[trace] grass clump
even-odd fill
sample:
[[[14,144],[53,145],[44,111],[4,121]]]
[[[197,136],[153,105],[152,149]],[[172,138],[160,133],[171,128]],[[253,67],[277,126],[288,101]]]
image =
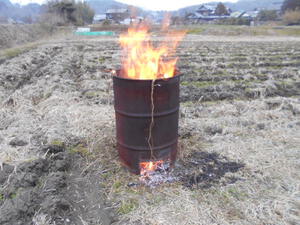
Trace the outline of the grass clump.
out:
[[[120,188],[122,185],[123,184],[119,181],[118,181],[114,183],[113,187],[116,189]]]
[[[104,63],[106,59],[104,58],[106,57],[100,57],[99,60],[100,63]]]
[[[89,91],[85,93],[86,98],[90,99],[101,96],[102,92],[98,91]]]
[[[19,47],[17,47],[6,49],[1,52],[0,53],[0,60],[1,58],[4,59],[10,59],[18,56],[30,50],[32,50],[32,49],[37,47],[37,44],[29,44]]]
[[[192,28],[187,31],[187,34],[200,34],[204,32],[206,30],[204,28],[200,27],[194,27],[196,28]]]
[[[229,188],[228,191],[229,194],[238,200],[244,201],[245,200],[249,197],[247,193],[239,191],[237,188],[231,187],[233,188]]]
[[[130,213],[131,212],[138,207],[138,202],[134,199],[129,199],[125,201],[122,201],[120,206],[118,210],[118,213],[123,215],[126,214]]]
[[[78,153],[83,156],[86,157],[91,156],[91,153],[87,147],[83,144],[79,144],[73,147],[70,147],[69,150],[71,153]]]
[[[6,58],[11,58],[15,57],[19,55],[23,52],[22,49],[18,48],[11,48],[13,49],[9,49],[5,51],[4,52],[4,56],[6,56]]]
[[[187,102],[182,102],[181,105],[186,107],[193,106],[194,106],[194,102],[192,101],[185,101]]]
[[[51,145],[59,147],[64,147],[65,145],[66,144],[62,141],[57,139],[55,140],[54,140],[49,144]]]
[[[15,199],[17,197],[17,193],[11,193],[9,196],[10,199]]]

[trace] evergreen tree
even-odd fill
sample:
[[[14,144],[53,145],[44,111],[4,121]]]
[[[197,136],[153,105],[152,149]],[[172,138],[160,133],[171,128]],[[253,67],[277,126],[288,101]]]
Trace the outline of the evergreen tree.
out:
[[[258,20],[263,21],[272,21],[276,20],[278,16],[276,10],[263,10],[261,11],[260,11],[257,17]]]
[[[226,7],[223,3],[220,2],[220,4],[219,2],[215,10],[215,14],[221,16],[225,15],[229,15],[229,13]]]

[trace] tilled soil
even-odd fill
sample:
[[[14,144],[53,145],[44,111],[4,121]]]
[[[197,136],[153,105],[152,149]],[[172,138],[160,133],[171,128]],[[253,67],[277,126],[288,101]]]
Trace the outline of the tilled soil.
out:
[[[159,188],[156,194],[142,192],[139,187],[127,188],[132,177],[120,169],[115,150],[114,118],[111,70],[120,67],[120,49],[115,38],[102,38],[57,40],[43,44],[14,58],[5,60],[0,65],[0,172],[0,224],[133,224],[275,224],[295,224],[297,213],[298,179],[296,161],[300,151],[296,147],[299,142],[300,91],[300,40],[292,39],[242,38],[233,40],[220,38],[208,40],[199,36],[188,36],[178,49],[178,68],[182,74],[181,91],[180,134],[181,151],[178,174],[182,179],[175,186]]]
[[[0,202],[0,224],[7,225],[16,224],[81,224],[85,223],[92,224],[111,224],[113,221],[114,213],[108,209],[99,190],[100,185],[95,172],[90,168],[82,174],[83,170],[82,166],[87,165],[79,155],[72,154],[61,146],[52,145],[44,148],[45,157],[22,163],[16,167],[4,163],[0,172],[1,197]]]
[[[278,42],[239,42],[218,42],[204,43],[194,46],[187,42],[182,45],[182,51],[179,52],[181,73],[184,74],[182,85],[183,85],[181,97],[183,101],[196,101],[200,99],[206,101],[210,101],[230,99],[250,99],[262,97],[270,97],[279,96],[288,97],[300,95],[299,71],[300,65],[300,49],[297,42],[290,42],[286,43]]]
[[[99,175],[101,166],[97,164],[90,166],[89,162],[78,156],[88,154],[87,143],[88,139],[98,128],[94,129],[89,124],[94,122],[89,118],[82,124],[83,117],[94,114],[96,122],[106,117],[104,113],[110,100],[108,90],[108,73],[102,73],[103,67],[99,62],[100,55],[96,53],[89,58],[85,58],[84,48],[94,48],[89,45],[79,42],[80,43],[68,43],[46,44],[5,62],[0,65],[0,95],[1,103],[0,130],[1,160],[3,164],[1,172],[0,224],[40,224],[48,222],[50,224],[111,224],[116,218],[114,212],[108,209],[110,206],[105,204],[103,193],[100,188],[100,183]],[[106,128],[101,124],[100,129]],[[68,106],[72,108],[68,113]],[[98,170],[93,171],[96,165]],[[103,45],[103,49],[108,47]],[[87,129],[92,129],[90,133]],[[68,123],[72,121],[73,125]]]

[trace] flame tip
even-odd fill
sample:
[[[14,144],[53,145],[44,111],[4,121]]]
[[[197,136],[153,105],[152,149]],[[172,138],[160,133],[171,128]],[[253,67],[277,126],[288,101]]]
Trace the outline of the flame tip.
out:
[[[143,80],[148,79],[169,78],[175,76],[175,67],[177,62],[177,58],[173,59],[165,59],[168,58],[173,57],[176,48],[179,42],[183,37],[185,33],[181,33],[180,35],[174,36],[170,33],[166,35],[167,41],[163,42],[164,43],[157,47],[153,46],[150,40],[151,36],[149,32],[149,26],[145,23],[140,23],[142,24],[134,25],[128,28],[128,32],[124,34],[120,35],[119,41],[123,49],[124,56],[123,61],[124,76],[129,78],[136,79],[141,79]]]

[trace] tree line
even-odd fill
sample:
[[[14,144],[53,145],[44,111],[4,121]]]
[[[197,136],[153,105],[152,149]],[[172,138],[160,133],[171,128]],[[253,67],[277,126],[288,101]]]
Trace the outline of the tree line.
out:
[[[285,0],[282,5],[280,14],[279,15],[277,10],[261,10],[257,16],[256,20],[261,21],[273,21],[277,20],[282,19],[285,24],[289,25],[293,25],[300,24],[300,0]],[[221,16],[230,14],[227,9],[225,5],[223,3],[219,3],[216,8],[215,10],[215,14]],[[237,18],[237,21],[232,21],[238,23],[236,24],[243,23],[241,24],[246,23],[250,21],[239,21]]]
[[[295,25],[300,24],[300,0],[285,0],[283,3],[281,10],[282,10],[283,16],[283,21],[288,25]]]
[[[53,23],[57,25],[71,25],[69,24],[78,25],[82,25],[92,23],[95,13],[93,9],[89,6],[87,2],[83,1],[67,0],[48,0],[46,7],[46,14],[44,15],[44,19]],[[275,10],[261,10],[258,15],[256,19],[259,21],[272,21],[282,19],[285,24],[289,25],[300,24],[300,0],[285,0],[282,5],[280,14]],[[215,14],[220,16],[231,15],[227,8],[223,3],[219,3],[215,10]],[[241,24],[248,23],[248,21],[234,21],[238,24],[243,23]]]

